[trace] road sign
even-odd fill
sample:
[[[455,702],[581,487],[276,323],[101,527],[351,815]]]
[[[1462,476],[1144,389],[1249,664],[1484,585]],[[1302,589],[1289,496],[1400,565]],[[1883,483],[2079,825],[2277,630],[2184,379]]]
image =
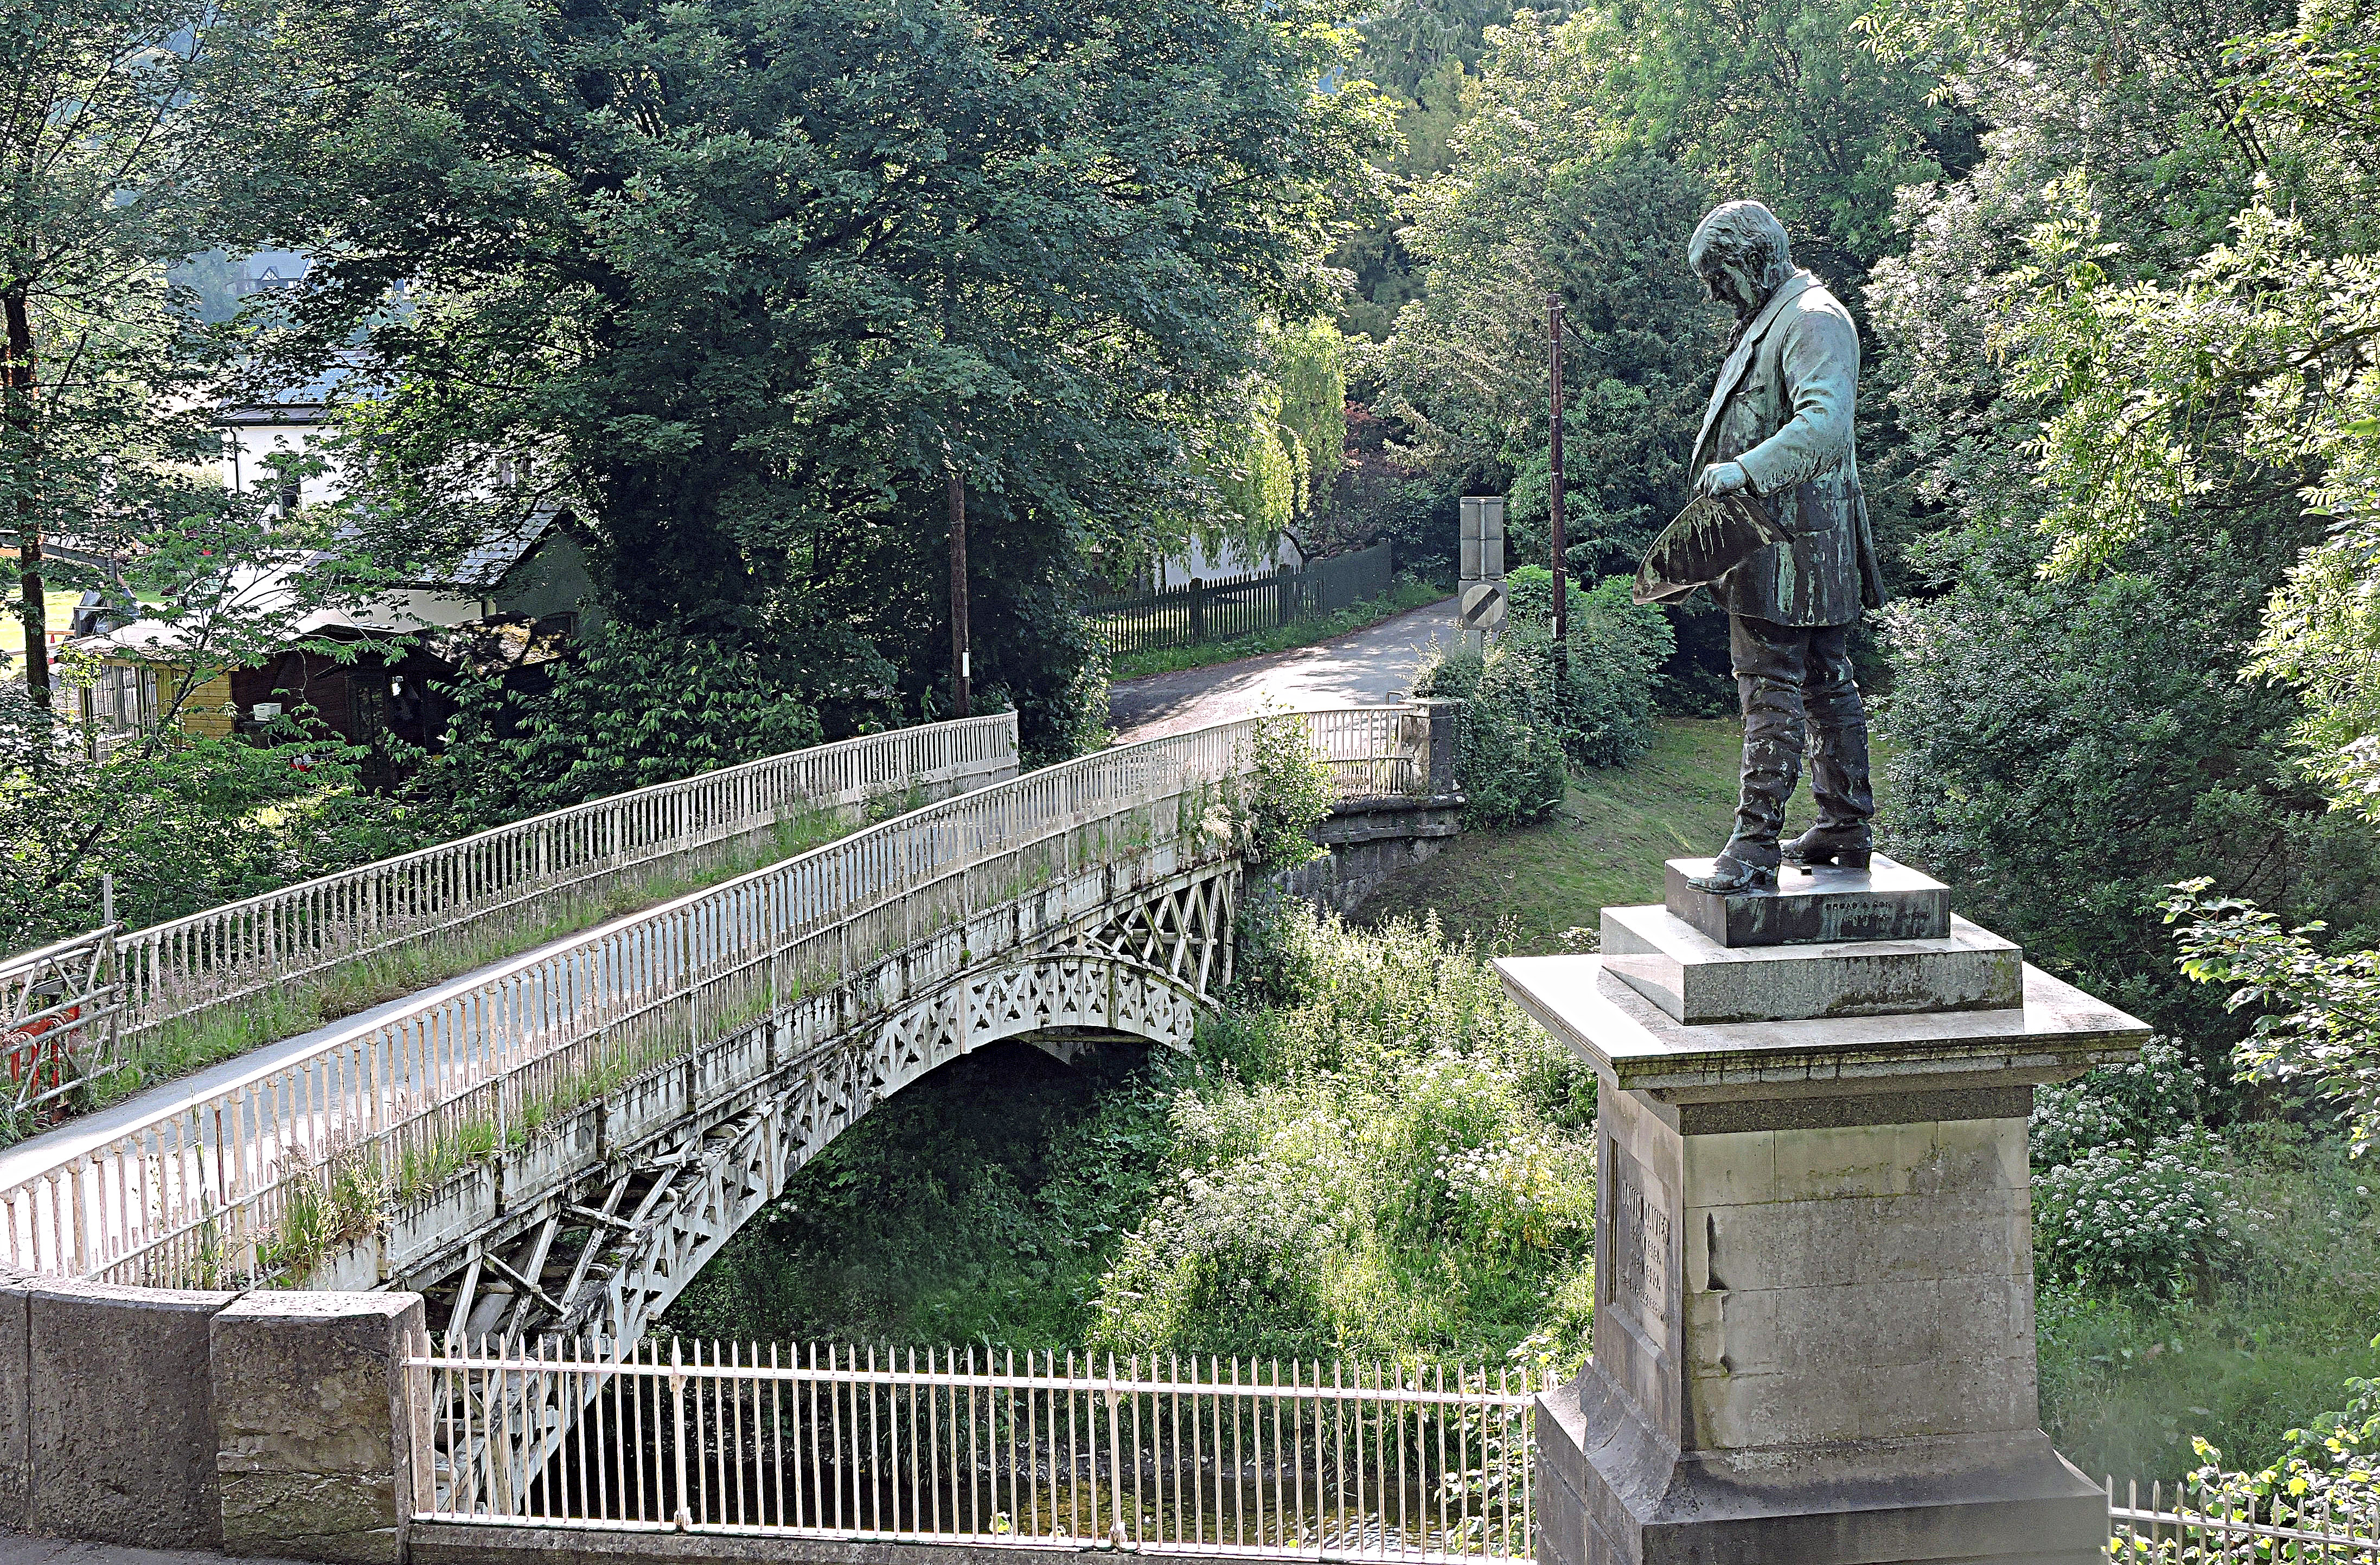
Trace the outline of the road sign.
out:
[[[1462,628],[1468,630],[1485,630],[1500,625],[1505,618],[1507,604],[1505,586],[1501,581],[1477,581],[1464,588],[1460,601],[1459,618]]]

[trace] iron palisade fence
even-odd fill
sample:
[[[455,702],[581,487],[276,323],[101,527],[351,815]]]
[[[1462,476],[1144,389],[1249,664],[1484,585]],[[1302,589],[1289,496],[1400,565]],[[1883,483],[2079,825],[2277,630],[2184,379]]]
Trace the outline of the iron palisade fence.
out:
[[[1086,613],[1099,632],[1111,656],[1232,638],[1310,618],[1323,617],[1389,590],[1392,578],[1390,546],[1385,542],[1367,549],[1311,562],[1302,570],[1282,569],[1211,579],[1195,578],[1186,586],[1123,595],[1092,603]]]
[[[1527,1371],[1208,1357],[1071,1354],[954,1350],[692,1344],[681,1340],[621,1343],[550,1340],[539,1346],[420,1346],[408,1362],[418,1396],[416,1492],[435,1498],[424,1520],[639,1531],[665,1530],[885,1541],[1101,1545],[1147,1552],[1259,1558],[1371,1558],[1414,1561],[1527,1559],[1532,1546],[1531,1415],[1536,1382]]]
[[[1208,1356],[1026,1353],[950,1349],[569,1340],[467,1345],[419,1340],[407,1362],[416,1403],[414,1485],[425,1520],[470,1525],[1084,1547],[1256,1559],[1439,1560],[1534,1558],[1534,1398],[1548,1382],[1534,1370]],[[2150,1565],[2209,1565],[2216,1561],[2380,1562],[2380,1509],[2320,1494],[2205,1505],[2107,1480],[2111,1559]]]

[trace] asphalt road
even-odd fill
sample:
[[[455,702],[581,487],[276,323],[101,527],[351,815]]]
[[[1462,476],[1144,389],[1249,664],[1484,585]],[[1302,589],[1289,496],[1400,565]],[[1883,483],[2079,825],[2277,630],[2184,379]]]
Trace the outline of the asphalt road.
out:
[[[1111,720],[1118,744],[1155,738],[1249,715],[1270,697],[1292,709],[1343,708],[1390,703],[1404,698],[1421,656],[1432,642],[1453,640],[1456,600],[1451,598],[1312,647],[1119,683],[1111,688]]]

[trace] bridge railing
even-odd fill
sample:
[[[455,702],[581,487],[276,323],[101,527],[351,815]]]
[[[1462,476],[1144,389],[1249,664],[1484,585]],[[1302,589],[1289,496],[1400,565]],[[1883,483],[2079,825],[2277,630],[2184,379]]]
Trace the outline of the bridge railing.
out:
[[[910,1350],[686,1344],[683,1339],[617,1345],[578,1341],[520,1351],[421,1349],[409,1357],[421,1454],[415,1479],[419,1522],[957,1544],[1025,1544],[1260,1559],[1375,1558],[1408,1561],[1525,1559],[1533,1554],[1532,1418],[1538,1378],[1526,1370],[1229,1359],[1027,1353]]]
[[[115,931],[109,928],[0,960],[0,1058],[5,1058],[8,1080],[0,1086],[7,1110],[18,1113],[43,1109],[79,1089],[81,1084],[120,1068],[117,1040],[121,1006],[120,987],[115,976]]]
[[[168,1029],[383,953],[447,940],[609,885],[640,867],[675,862],[766,830],[796,808],[837,811],[915,788],[934,792],[1016,771],[1016,717],[1011,712],[872,734],[771,757],[571,807],[116,936],[112,968],[119,997],[118,1030],[110,1057],[133,1057]]]
[[[509,962],[391,1013],[359,1019],[303,1056],[273,1062],[136,1124],[97,1134],[0,1191],[0,1258],[27,1269],[159,1286],[213,1285],[298,1268],[467,1165],[619,1083],[805,993],[832,985],[1038,883],[1159,844],[1214,858],[1232,850],[1210,831],[1215,786],[1248,765],[1252,719],[1102,752],[931,806]],[[1427,742],[1428,723],[1399,723],[1389,708],[1370,721],[1308,722],[1314,742],[1351,793],[1378,792],[1384,779],[1422,777],[1395,746]]]

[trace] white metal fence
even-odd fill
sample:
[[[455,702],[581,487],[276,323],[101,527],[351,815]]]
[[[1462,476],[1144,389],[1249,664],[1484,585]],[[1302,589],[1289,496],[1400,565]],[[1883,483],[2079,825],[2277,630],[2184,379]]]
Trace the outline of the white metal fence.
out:
[[[419,1342],[407,1361],[416,1410],[414,1486],[423,1522],[953,1544],[1024,1544],[1262,1559],[1371,1558],[1413,1561],[1533,1559],[1535,1547],[1534,1397],[1549,1384],[1528,1371],[1209,1356],[1117,1356],[936,1349],[548,1340],[538,1346]],[[2165,1565],[2296,1561],[2362,1565],[2380,1559],[2380,1512],[2370,1502],[2284,1494],[2197,1510],[2164,1486],[2119,1488],[2107,1480],[2110,1560]]]
[[[1013,712],[892,731],[791,752],[568,807],[121,935],[116,948],[123,986],[125,1047],[135,1048],[169,1024],[372,955],[444,936],[609,881],[625,871],[693,854],[764,831],[796,807],[836,810],[915,788],[936,790],[1015,772],[1018,762],[1016,719]]]
[[[303,1056],[277,1061],[133,1125],[60,1150],[29,1146],[0,1199],[0,1259],[31,1270],[159,1286],[216,1285],[273,1273],[365,1221],[389,1199],[406,1200],[556,1114],[765,1013],[773,1001],[829,986],[1055,875],[1161,841],[1187,841],[1212,855],[1210,805],[1199,793],[1248,765],[1256,723],[1247,720],[1100,753],[940,803],[494,967],[468,986],[450,986],[393,1013],[359,1020]],[[1386,708],[1366,718],[1331,712],[1304,721],[1346,794],[1372,794],[1427,772],[1396,745],[1427,746],[1427,721]]]
[[[408,1361],[418,1400],[416,1494],[432,1498],[425,1521],[921,1542],[1115,1546],[1148,1552],[1269,1558],[1365,1557],[1410,1561],[1528,1558],[1532,1546],[1532,1377],[1525,1372],[1368,1364],[1038,1354],[952,1350],[705,1345],[647,1341],[624,1347],[578,1341],[503,1351],[422,1347]]]
[[[43,1108],[74,1093],[83,1083],[120,1068],[116,1041],[121,1001],[115,972],[113,929],[103,929],[0,960],[0,1059],[5,1059],[8,1080],[0,1086],[6,1107],[16,1113]]]
[[[2262,1497],[2187,1497],[2180,1488],[2154,1484],[2144,1498],[2139,1483],[2129,1484],[2119,1500],[2115,1479],[2107,1480],[2111,1528],[2110,1559],[2147,1565],[2210,1565],[2214,1562],[2304,1561],[2328,1565],[2380,1565],[2380,1503],[2364,1495],[2350,1498],[2328,1492],[2278,1493]]]

